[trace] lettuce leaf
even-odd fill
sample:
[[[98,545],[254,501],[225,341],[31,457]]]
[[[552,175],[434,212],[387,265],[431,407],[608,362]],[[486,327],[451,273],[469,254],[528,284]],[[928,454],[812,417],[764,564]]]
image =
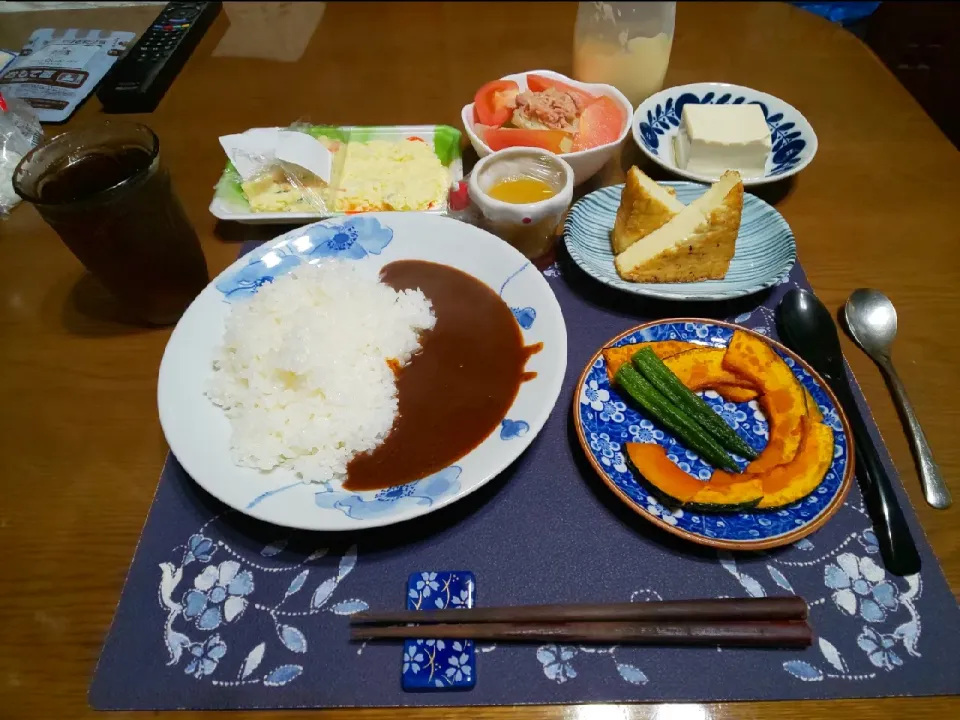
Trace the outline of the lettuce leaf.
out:
[[[225,168],[215,187],[215,197],[219,198],[235,212],[250,212],[249,202],[241,186],[242,179],[232,162],[227,161]]]
[[[433,143],[435,152],[443,165],[448,166],[456,159],[460,156],[461,132],[455,128],[445,125],[438,125],[435,130]]]

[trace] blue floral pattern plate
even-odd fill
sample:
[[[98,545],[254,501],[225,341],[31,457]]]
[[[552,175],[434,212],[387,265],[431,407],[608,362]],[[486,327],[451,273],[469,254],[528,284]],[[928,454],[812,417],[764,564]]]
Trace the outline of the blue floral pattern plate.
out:
[[[772,206],[752,194],[745,194],[735,253],[724,279],[679,283],[640,283],[623,280],[616,271],[610,238],[624,185],[600,188],[580,199],[569,212],[564,229],[565,245],[572,259],[589,275],[600,282],[626,292],[665,300],[688,301],[723,300],[749,295],[781,283],[788,275],[796,259],[796,241],[784,217]],[[694,183],[681,181],[660,183],[676,190],[676,197],[687,205],[704,193],[707,187]]]
[[[780,180],[799,172],[813,159],[818,147],[817,137],[808,121],[796,108],[772,95],[742,86],[724,83],[695,83],[665,89],[645,100],[635,112],[632,123],[632,134],[638,146],[652,160],[664,168],[691,180],[702,182],[715,182],[718,178],[689,172],[678,167],[675,158],[674,141],[681,119],[683,106],[687,104],[757,104],[762,109],[771,133],[772,148],[763,177],[743,177],[744,186],[758,185]]]
[[[668,457],[684,471],[706,482],[714,469],[633,406],[608,379],[604,357],[600,350],[590,359],[574,391],[574,416],[577,435],[587,457],[604,482],[635,512],[669,532],[699,544],[731,550],[759,550],[792,543],[808,535],[828,520],[841,506],[851,485],[853,474],[852,442],[845,416],[829,388],[805,362],[778,342],[756,335],[773,346],[818,405],[835,438],[834,459],[822,482],[812,494],[787,507],[767,510],[756,509],[731,513],[692,512],[663,505],[626,464],[624,444],[630,442],[655,443],[667,449]],[[693,319],[653,321],[624,332],[606,344],[607,348],[648,341],[680,340],[713,347],[726,347],[738,326],[722,322]],[[756,401],[745,403],[725,402],[715,391],[705,391],[702,398],[751,446],[761,451],[768,439],[768,424]],[[747,462],[734,456],[741,468]]]
[[[352,530],[395,523],[428,513],[463,497],[489,481],[516,459],[537,435],[555,405],[566,368],[566,329],[559,305],[545,278],[513,247],[481,229],[444,217],[418,213],[370,213],[320,222],[287,232],[233,263],[203,291],[184,314],[170,338],[161,363],[158,382],[158,402],[161,425],[171,449],[184,468],[200,486],[231,507],[277,525],[320,531]],[[265,473],[234,465],[230,456],[230,424],[224,413],[203,394],[230,305],[255,294],[260,286],[304,263],[318,263],[330,257],[358,262],[364,272],[376,277],[383,265],[398,260],[425,260],[456,267],[492,287],[513,311],[526,344],[543,343],[543,350],[531,356],[526,368],[537,376],[522,384],[509,411],[498,426],[480,445],[451,466],[415,482],[378,491],[352,492],[332,483],[305,482],[284,467]]]

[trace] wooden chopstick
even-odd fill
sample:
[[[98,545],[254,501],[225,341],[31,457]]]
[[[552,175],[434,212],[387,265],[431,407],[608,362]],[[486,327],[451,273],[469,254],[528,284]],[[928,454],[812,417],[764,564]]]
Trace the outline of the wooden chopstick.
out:
[[[744,598],[660,601],[614,604],[548,605],[418,611],[380,612],[362,612],[351,617],[351,624],[389,624],[414,623],[422,625],[436,623],[551,623],[585,621],[753,621],[802,620],[807,617],[807,606],[804,600],[796,595],[770,598]]]
[[[537,623],[497,623],[436,624],[416,627],[361,625],[351,627],[351,640],[403,639],[413,637],[429,639],[467,639],[506,642],[532,642],[553,641],[612,644],[756,647],[808,647],[812,641],[812,630],[805,621],[779,621],[757,622],[727,621],[700,622],[692,621],[668,622],[639,622],[604,621],[600,622],[574,622],[559,624]]]

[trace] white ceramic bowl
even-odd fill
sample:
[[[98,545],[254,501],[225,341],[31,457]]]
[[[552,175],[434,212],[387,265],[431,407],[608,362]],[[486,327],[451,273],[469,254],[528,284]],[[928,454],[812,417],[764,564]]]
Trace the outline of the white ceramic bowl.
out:
[[[553,247],[556,228],[573,200],[574,174],[570,164],[556,154],[538,148],[522,147],[511,147],[496,152],[478,161],[469,177],[468,191],[472,202],[483,214],[483,227],[512,245],[527,257],[533,259],[543,256]],[[514,203],[498,200],[488,194],[491,187],[501,180],[522,175],[537,177],[547,183],[556,192],[551,198],[531,203]]]
[[[742,178],[744,186],[753,186],[778,181],[796,174],[812,161],[818,146],[817,137],[808,121],[795,107],[772,95],[736,84],[705,82],[667,88],[651,96],[639,105],[632,121],[632,134],[639,148],[652,160],[665,169],[691,180],[712,183],[719,178],[690,172],[677,166],[674,149],[674,139],[681,121],[682,107],[687,104],[756,104],[761,107],[771,133],[772,147],[763,176]]]
[[[611,85],[579,82],[559,73],[548,70],[533,70],[522,73],[507,75],[499,79],[516,81],[522,90],[527,90],[526,79],[527,74],[535,74],[553,78],[595,95],[606,95],[617,101],[621,106],[625,114],[624,126],[617,140],[594,148],[559,155],[573,168],[575,185],[581,184],[597,173],[604,164],[617,152],[630,130],[633,107],[624,95]],[[481,158],[491,154],[493,150],[483,142],[474,130],[474,103],[463,106],[461,113],[462,122],[473,147]]]
[[[493,153],[479,160],[469,176],[468,185],[471,199],[489,220],[507,220],[517,224],[536,222],[550,215],[562,214],[572,202],[574,171],[568,162],[561,156],[545,150],[523,146],[507,148]],[[501,201],[491,197],[486,193],[494,183],[503,179],[524,174],[531,174],[544,177],[557,193],[553,197],[538,202],[521,204]],[[534,165],[537,161],[545,163],[542,172],[537,172]]]

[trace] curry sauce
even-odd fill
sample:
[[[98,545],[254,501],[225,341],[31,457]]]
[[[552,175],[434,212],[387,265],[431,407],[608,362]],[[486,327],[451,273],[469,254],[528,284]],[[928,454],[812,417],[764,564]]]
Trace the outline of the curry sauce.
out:
[[[513,403],[522,382],[536,375],[525,371],[526,361],[543,345],[524,346],[520,328],[511,310],[489,286],[456,268],[424,261],[404,260],[388,264],[381,270],[381,281],[397,290],[419,288],[432,303],[437,325],[421,337],[421,351],[405,366],[396,371],[399,411],[391,431],[382,444],[370,452],[356,456],[348,465],[346,490],[372,490],[409,483],[450,466],[485,440],[499,425]]]

